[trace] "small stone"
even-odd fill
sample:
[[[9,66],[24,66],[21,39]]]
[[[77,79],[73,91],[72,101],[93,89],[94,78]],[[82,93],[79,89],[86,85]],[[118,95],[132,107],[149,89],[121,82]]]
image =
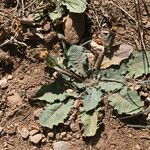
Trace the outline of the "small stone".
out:
[[[63,132],[60,134],[62,138],[66,136],[66,132]]]
[[[44,137],[41,142],[44,143],[48,142],[46,141],[48,140]]]
[[[131,138],[134,136],[131,134],[127,135]]]
[[[73,132],[75,132],[79,130],[79,125],[76,121],[76,123],[72,123],[71,122],[70,127]]]
[[[4,135],[5,133],[4,129],[2,129],[4,128],[0,126],[0,137]]]
[[[51,140],[54,136],[54,133],[53,132],[49,132],[48,135],[48,136]]]
[[[35,144],[37,144],[42,140],[43,136],[43,134],[37,134],[29,137],[31,142]]]
[[[13,79],[13,76],[12,75],[8,75],[7,80],[9,80]]]
[[[77,134],[76,137],[76,139],[79,139],[80,137],[81,136]]]
[[[29,136],[30,135],[28,129],[24,128],[22,128],[20,132],[21,136],[23,139],[27,139]]]
[[[8,87],[8,83],[6,78],[2,78],[0,81],[0,86],[3,90],[4,89]]]
[[[3,115],[3,111],[0,111],[0,117],[1,119]]]
[[[73,93],[75,91],[72,89],[67,89],[66,92],[69,93]]]
[[[76,141],[75,137],[74,139],[73,137],[72,141]]]
[[[16,93],[13,94],[15,95],[9,96],[7,97],[8,105],[12,108],[16,108],[14,107],[18,106],[22,104],[22,98]]]
[[[94,0],[94,5],[99,5],[99,1],[95,0],[97,1]]]
[[[55,142],[53,145],[53,149],[56,150],[71,150],[71,144],[67,142],[63,141],[57,141],[59,142]]]
[[[134,147],[138,150],[141,150],[141,148],[139,144],[138,144]]]
[[[2,133],[3,129],[0,125],[0,135]]]
[[[147,119],[147,124],[149,124],[150,126],[150,112],[147,116],[146,121]]]
[[[54,78],[58,78],[59,74],[58,72],[54,72],[53,75]]]
[[[38,131],[40,130],[34,129],[32,130],[31,130],[29,134],[32,136],[40,132]]]
[[[149,94],[141,91],[140,90],[140,95],[144,97],[147,97],[148,95]]]
[[[69,140],[73,137],[69,134],[68,133],[66,138],[64,139]]]
[[[150,22],[148,22],[145,27],[148,29],[150,29]]]
[[[60,140],[61,138],[60,134],[56,134],[56,140]]]

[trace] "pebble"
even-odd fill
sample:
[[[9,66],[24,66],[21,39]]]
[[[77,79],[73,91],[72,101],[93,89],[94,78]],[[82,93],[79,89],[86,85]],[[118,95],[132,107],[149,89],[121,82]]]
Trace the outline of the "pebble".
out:
[[[64,139],[67,140],[69,140],[73,137],[69,134],[66,135],[68,136]]]
[[[42,140],[43,136],[43,134],[37,134],[29,137],[31,142],[35,144],[37,144]]]
[[[61,140],[61,137],[59,133],[57,134],[56,135],[56,140]]]
[[[44,143],[48,142],[46,141],[48,140],[44,137],[41,142]]]
[[[54,133],[53,132],[49,132],[48,135],[48,136],[51,140],[54,136]]]
[[[138,150],[141,150],[141,148],[139,144],[138,144],[134,147]]]
[[[59,74],[58,72],[54,72],[53,75],[54,78],[58,78]]]
[[[146,119],[147,120],[147,124],[149,124],[150,126],[150,113],[149,113]]]
[[[3,90],[4,89],[8,87],[8,83],[6,78],[2,78],[0,81],[0,86]]]
[[[1,119],[3,115],[3,111],[0,111],[0,117]]]
[[[78,140],[80,137],[80,135],[77,134],[76,137]]]
[[[62,138],[66,136],[66,132],[62,132],[60,135]]]
[[[3,129],[0,125],[0,135],[2,133]]]
[[[78,123],[77,122],[75,123],[71,123],[70,126],[71,130],[74,132],[78,131],[79,129],[80,128]]]
[[[75,91],[72,89],[67,89],[66,92],[69,93],[73,93]]]
[[[7,98],[8,104],[11,108],[16,108],[14,107],[18,106],[22,104],[22,98],[16,93],[15,92],[12,96],[8,96]]]
[[[71,144],[67,142],[63,141],[60,141],[53,143],[53,149],[56,150],[71,150]]]
[[[22,128],[20,131],[21,136],[23,139],[27,139],[29,136],[30,135],[28,129],[26,128]]]
[[[40,131],[36,129],[32,129],[34,130],[31,130],[29,134],[32,136],[38,133]]]
[[[8,75],[7,80],[9,80],[13,79],[13,76],[12,75]]]

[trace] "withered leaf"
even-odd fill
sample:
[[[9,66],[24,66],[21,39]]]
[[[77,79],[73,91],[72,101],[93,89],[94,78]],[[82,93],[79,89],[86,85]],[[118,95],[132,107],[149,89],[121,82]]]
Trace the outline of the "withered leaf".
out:
[[[130,45],[126,44],[122,44],[118,47],[120,48],[114,52],[113,55],[111,53],[109,54],[113,56],[107,56],[107,57],[105,56],[102,62],[101,67],[103,69],[105,69],[111,66],[112,65],[120,65],[121,62],[129,57],[133,51],[133,47]]]

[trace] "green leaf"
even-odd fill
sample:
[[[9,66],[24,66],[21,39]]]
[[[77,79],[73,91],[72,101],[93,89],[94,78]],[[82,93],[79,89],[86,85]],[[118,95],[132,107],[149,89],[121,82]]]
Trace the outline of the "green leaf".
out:
[[[67,93],[65,92],[61,94],[55,94],[48,92],[50,93],[46,93],[42,96],[37,98],[37,99],[42,100],[44,100],[50,103],[54,103],[56,101],[54,100],[64,101],[66,98],[71,97],[78,98],[78,94],[76,93]]]
[[[64,92],[68,87],[67,83],[65,79],[59,78],[61,79],[58,79],[51,83],[50,84],[44,85],[40,88],[36,94],[36,97],[40,97],[46,93],[49,92],[56,94],[59,94]]]
[[[86,9],[86,2],[83,0],[59,0],[60,2],[61,3],[66,6],[69,11],[75,13],[83,13]]]
[[[123,81],[122,82],[126,79],[124,77],[127,72],[128,68],[126,64],[122,64],[119,66],[113,66],[113,68],[109,68],[104,70],[100,70],[98,74],[96,71],[98,77],[98,75],[102,78],[109,78],[119,80]]]
[[[89,68],[88,63],[88,59],[84,49],[82,46],[80,46],[74,45],[70,47],[67,54],[69,62],[68,60],[68,67],[72,69],[71,70],[75,71],[78,74],[82,74],[80,75],[86,76],[87,74],[87,72]]]
[[[61,10],[56,10],[58,9],[54,10],[53,12],[48,12],[48,15],[50,18],[51,19],[54,21],[60,19],[62,17],[63,13]]]
[[[45,109],[42,113],[39,120],[41,125],[45,127],[53,128],[54,124],[56,126],[61,123],[64,123],[64,119],[66,119],[68,114],[71,110],[71,109],[73,106],[74,100],[69,100],[66,104],[64,103],[55,103],[51,105],[52,104],[48,104]]]
[[[45,16],[43,12],[44,11],[40,11],[38,12],[33,14],[33,16],[32,16],[34,21],[39,21]]]
[[[90,136],[94,136],[96,133],[98,126],[97,127],[98,120],[97,113],[95,112],[91,114],[89,114],[84,111],[85,112],[81,112],[80,117],[81,115],[81,119],[83,126],[84,130],[84,134],[89,137]]]
[[[118,112],[118,114],[124,114],[122,113],[128,114],[130,115],[135,114],[143,110],[144,104],[144,103],[140,98],[136,91],[131,90],[129,89],[128,91],[126,87],[125,87],[121,90],[120,94],[118,93],[113,94],[108,97],[109,102],[110,100],[110,105],[114,107]]]
[[[101,100],[101,98],[103,94],[100,90],[99,92],[96,88],[87,88],[85,92],[84,92],[82,97],[83,99],[83,106],[85,110],[85,111],[89,111],[95,108],[96,108],[96,107]]]
[[[84,90],[86,87],[87,86],[83,83],[73,82],[73,85],[79,90]]]
[[[147,57],[144,61],[143,57],[144,53],[145,52],[137,52],[133,55],[134,57],[130,59],[128,64],[127,64],[129,68],[128,69],[128,73],[129,71],[128,75],[127,73],[128,77],[133,77],[133,75],[135,79],[136,78],[142,76],[144,73],[145,75],[150,73],[150,51],[148,51],[145,53]],[[147,65],[146,59],[147,59],[148,63]]]
[[[100,89],[105,91],[106,92],[112,92],[120,90],[123,86],[123,84],[122,83],[112,82],[99,82]]]

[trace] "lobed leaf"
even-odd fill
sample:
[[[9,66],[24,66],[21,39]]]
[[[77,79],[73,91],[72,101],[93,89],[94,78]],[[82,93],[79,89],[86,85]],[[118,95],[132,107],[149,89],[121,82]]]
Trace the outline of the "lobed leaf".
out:
[[[56,126],[61,123],[64,123],[64,119],[68,118],[67,117],[67,116],[71,110],[72,106],[73,107],[74,102],[75,101],[70,99],[67,103],[60,103],[48,104],[45,108],[45,109],[41,114],[40,118],[39,119],[40,124],[45,127],[53,128],[54,124]]]

